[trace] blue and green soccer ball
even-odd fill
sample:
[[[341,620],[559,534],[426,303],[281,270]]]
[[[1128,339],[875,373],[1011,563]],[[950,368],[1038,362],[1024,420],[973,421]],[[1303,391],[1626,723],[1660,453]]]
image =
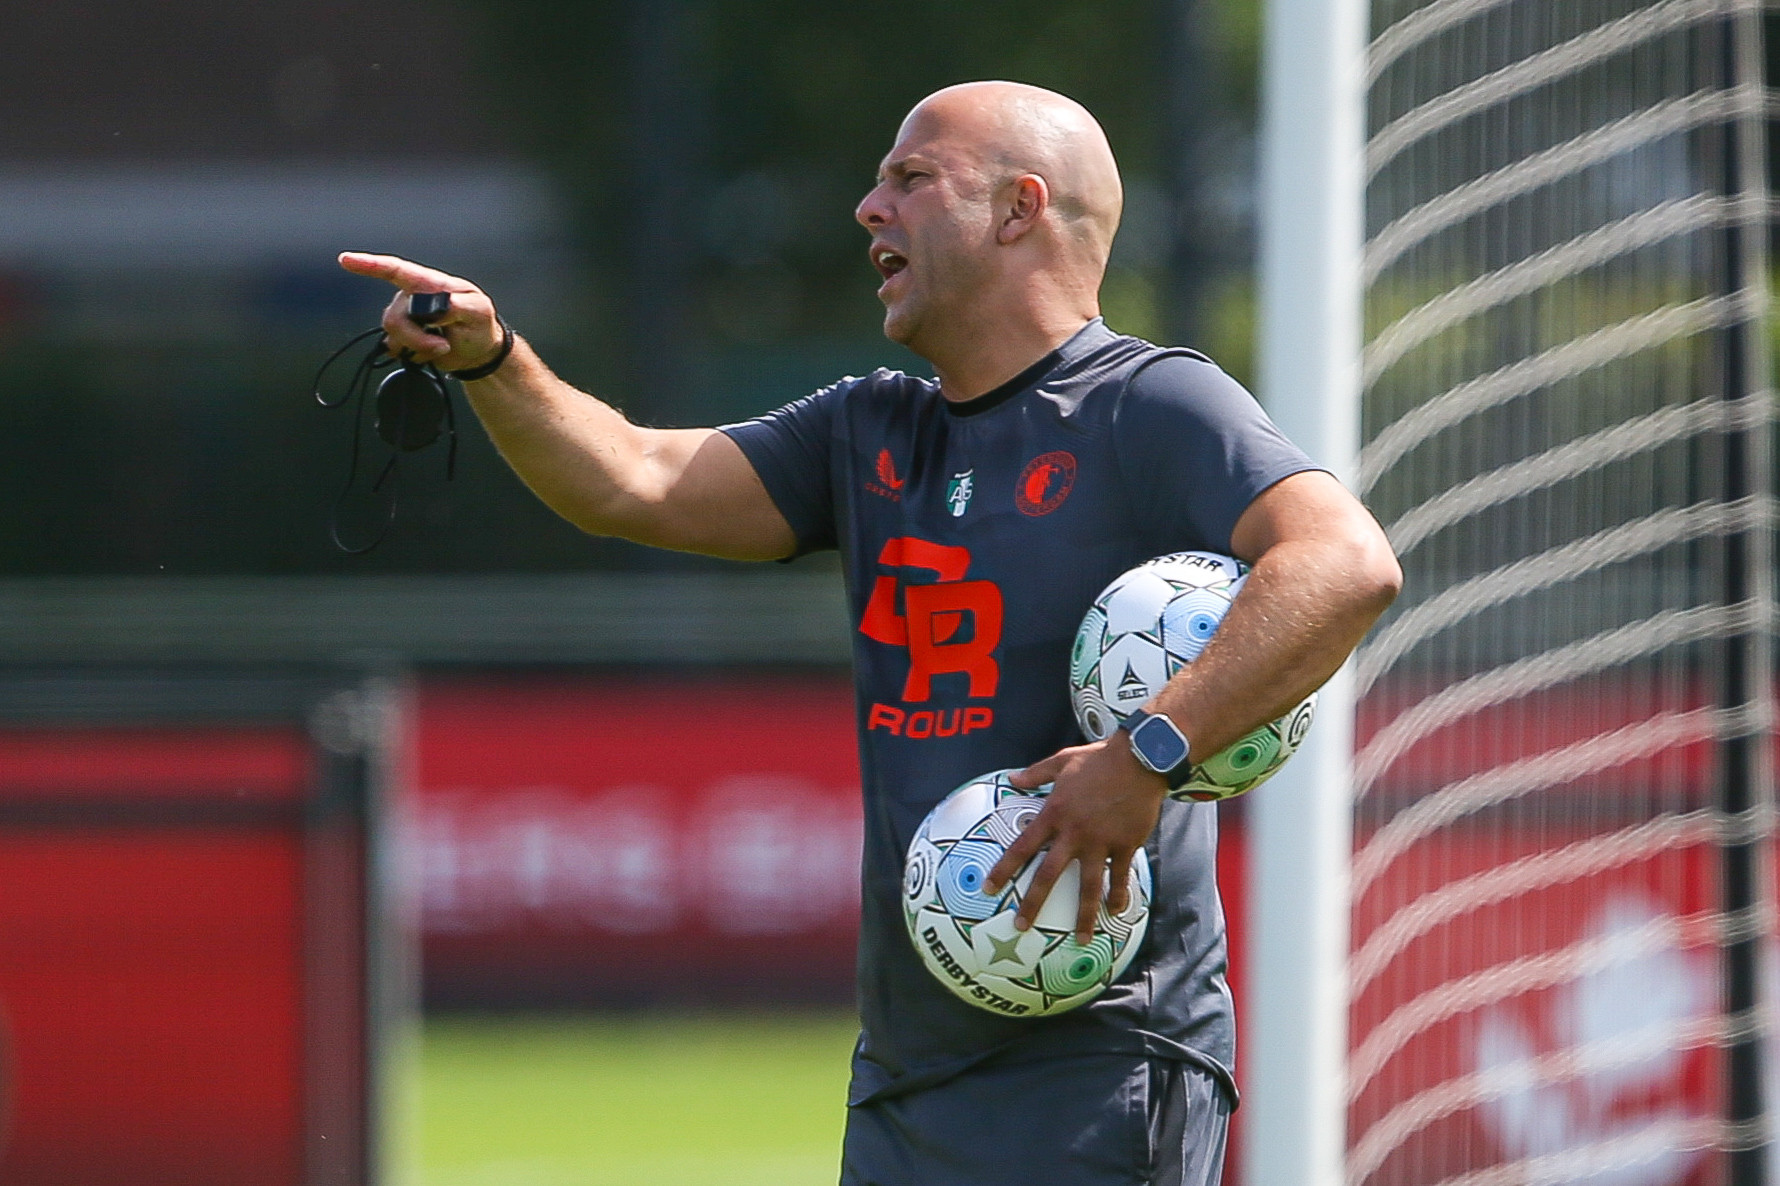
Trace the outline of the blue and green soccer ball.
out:
[[[1207,552],[1187,551],[1158,557],[1134,567],[1111,582],[1092,603],[1079,628],[1072,649],[1070,677],[1072,706],[1083,733],[1093,741],[1110,736],[1131,713],[1150,700],[1175,673],[1200,656],[1247,578],[1248,567],[1234,558]],[[1224,799],[1249,791],[1277,772],[1301,744],[1312,722],[1316,700],[1314,693],[1283,716],[1247,734],[1223,750],[1195,764],[1188,784],[1170,793],[1173,797],[1204,801]]]
[[[1070,1010],[1098,996],[1130,964],[1146,933],[1152,892],[1148,855],[1138,848],[1130,868],[1128,906],[1117,916],[1109,912],[1103,900],[1090,942],[1083,946],[1074,939],[1080,891],[1079,866],[1072,862],[1057,880],[1029,931],[1015,931],[1013,921],[1043,855],[1042,851],[995,897],[983,892],[988,875],[1006,849],[1040,811],[1049,785],[1032,792],[1013,787],[1006,777],[1016,771],[1004,769],[972,779],[948,794],[923,821],[909,847],[905,868],[903,904],[908,933],[926,967],[959,998],[973,1005],[1009,1017],[1040,1017]]]

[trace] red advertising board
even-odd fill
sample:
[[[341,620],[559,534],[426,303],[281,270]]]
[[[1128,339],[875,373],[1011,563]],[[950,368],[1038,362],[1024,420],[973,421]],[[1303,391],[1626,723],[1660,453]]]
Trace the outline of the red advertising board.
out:
[[[0,730],[0,1076],[5,1110],[0,1179],[14,1186],[205,1186],[288,1186],[301,1180],[303,1161],[303,970],[300,938],[302,842],[294,822],[310,779],[307,740],[291,729],[85,729]]]
[[[487,678],[431,681],[419,689],[415,714],[416,836],[428,998],[436,1002],[490,1005],[850,998],[858,907],[860,814],[853,702],[849,680],[835,675]]]
[[[351,672],[0,673],[0,1181],[10,1186],[280,1186],[322,1181],[359,1186],[375,1178],[380,1016],[398,1003],[383,968],[400,941],[378,929],[376,790],[395,689]]]
[[[1442,681],[1379,687],[1359,706],[1357,769],[1376,776],[1358,810],[1351,952],[1349,1181],[1380,1184],[1443,1181],[1489,1165],[1499,1181],[1566,1180],[1668,1186],[1719,1181],[1724,1165],[1711,1151],[1726,1107],[1722,888],[1723,835],[1710,812],[1720,755],[1706,686],[1660,683],[1628,674],[1524,695],[1474,711],[1415,715]]]

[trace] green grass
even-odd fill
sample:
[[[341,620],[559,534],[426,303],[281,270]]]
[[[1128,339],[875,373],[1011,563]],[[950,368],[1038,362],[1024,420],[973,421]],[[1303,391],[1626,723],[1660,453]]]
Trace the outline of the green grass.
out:
[[[856,1026],[850,1014],[825,1012],[500,1019],[453,1018],[429,1020],[424,1026],[412,1103],[415,1119],[402,1177],[424,1186],[794,1186],[832,1186],[837,1177],[848,1057]]]

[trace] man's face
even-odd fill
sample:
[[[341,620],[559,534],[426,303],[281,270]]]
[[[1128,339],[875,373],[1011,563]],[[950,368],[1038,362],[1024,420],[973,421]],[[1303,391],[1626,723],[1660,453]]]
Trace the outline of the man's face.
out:
[[[931,357],[930,346],[946,333],[962,328],[958,316],[991,275],[991,253],[995,247],[991,184],[982,167],[980,151],[938,117],[919,107],[905,122],[896,143],[881,165],[878,184],[859,205],[855,218],[872,234],[871,261],[885,279],[877,292],[886,309],[884,332],[889,338]]]

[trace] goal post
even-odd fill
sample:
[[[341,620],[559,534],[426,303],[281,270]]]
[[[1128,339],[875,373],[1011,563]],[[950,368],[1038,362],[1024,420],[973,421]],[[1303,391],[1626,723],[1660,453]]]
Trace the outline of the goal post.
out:
[[[1358,447],[1365,50],[1369,14],[1366,0],[1269,0],[1265,9],[1262,111],[1259,390],[1262,401],[1285,434],[1344,481],[1351,482]],[[1293,761],[1249,802],[1250,961],[1240,1057],[1245,1065],[1241,1163],[1245,1180],[1255,1185],[1338,1186],[1345,1150],[1346,963],[1348,944],[1347,870],[1351,852],[1352,682],[1345,669],[1320,691],[1316,723]]]

